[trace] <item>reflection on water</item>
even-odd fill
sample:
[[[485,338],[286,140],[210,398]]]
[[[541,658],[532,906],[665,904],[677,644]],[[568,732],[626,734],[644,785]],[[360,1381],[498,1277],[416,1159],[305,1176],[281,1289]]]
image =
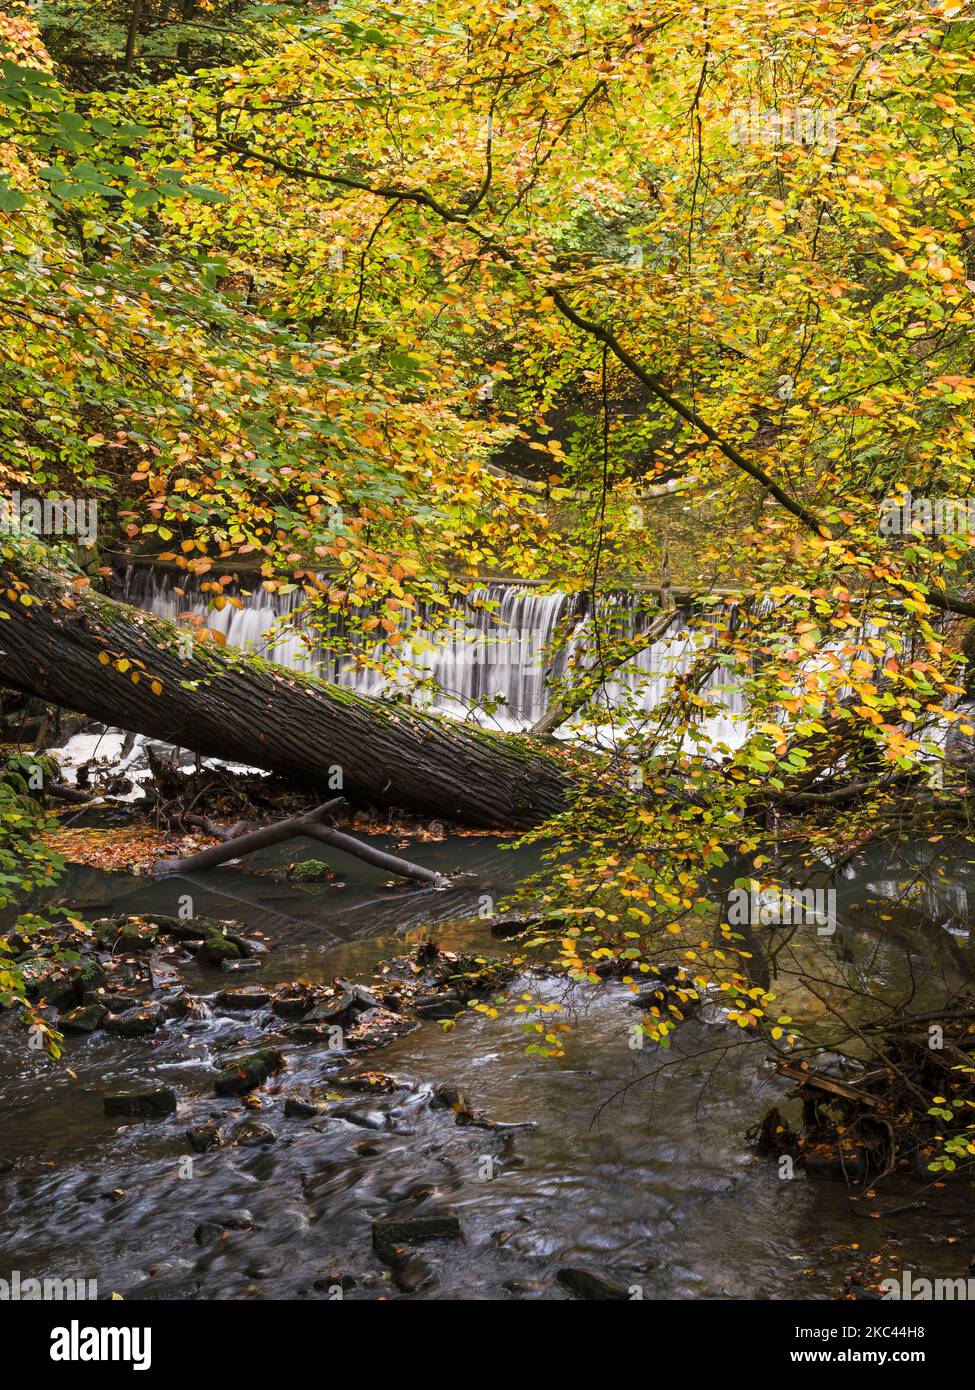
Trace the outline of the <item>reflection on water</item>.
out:
[[[325,1095],[335,1058],[319,1045],[288,1047],[286,1071],[263,1092],[260,1111],[236,1106],[237,1116],[267,1127],[276,1140],[190,1155],[184,1131],[211,1116],[225,1123],[235,1105],[212,1095],[215,1051],[260,1036],[260,1017],[213,1013],[168,1026],[152,1040],[71,1040],[65,1068],[24,1049],[24,1034],[0,1028],[0,1158],[16,1159],[16,1169],[0,1177],[3,1264],[27,1275],[98,1278],[102,1297],[329,1297],[338,1272],[356,1278],[345,1297],[404,1296],[371,1251],[372,1220],[447,1212],[459,1217],[465,1239],[425,1246],[399,1283],[419,1298],[566,1297],[554,1277],[562,1265],[586,1265],[621,1280],[647,1297],[835,1297],[849,1265],[884,1246],[932,1276],[964,1273],[966,1218],[949,1201],[915,1213],[870,1222],[855,1216],[845,1188],[780,1179],[774,1167],[751,1157],[744,1132],[789,1090],[765,1063],[764,1052],[712,1009],[683,1027],[663,1070],[656,1049],[630,1050],[628,992],[617,984],[564,996],[575,1025],[559,1060],[526,1056],[520,1017],[507,1012],[494,1022],[474,1013],[450,1030],[429,1022],[376,1055],[373,1063],[404,1084],[391,1098],[352,1097],[339,1116],[294,1119],[283,1116],[286,1094]],[[195,912],[237,918],[273,944],[247,983],[369,975],[375,963],[432,934],[446,947],[498,950],[484,927],[457,924],[477,909],[476,893],[383,888],[381,875],[335,856],[348,887],[285,885],[227,869],[196,879],[136,880],[77,869],[63,892],[67,900],[118,911],[177,911],[179,895],[191,893]],[[896,989],[898,955],[867,922],[878,889],[903,882],[897,868],[872,863],[840,885],[843,927],[874,960],[875,975]],[[486,837],[411,847],[419,862],[478,873],[500,895],[533,861]],[[102,1114],[101,1095],[137,1080],[172,1086],[181,1098],[180,1113],[162,1121],[121,1123]],[[429,1100],[438,1082],[460,1087],[474,1107],[499,1122],[533,1122],[535,1129],[497,1130],[465,1127]],[[210,994],[227,980],[192,963],[182,970],[190,991]],[[966,920],[971,867],[958,864],[950,900]],[[887,1187],[877,1209],[898,1206]]]

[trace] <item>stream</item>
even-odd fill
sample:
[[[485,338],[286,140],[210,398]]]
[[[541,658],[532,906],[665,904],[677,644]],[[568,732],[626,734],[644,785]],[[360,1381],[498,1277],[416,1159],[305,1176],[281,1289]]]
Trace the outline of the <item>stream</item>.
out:
[[[571,988],[552,980],[547,987],[574,1022],[561,1059],[526,1055],[521,1017],[506,1009],[494,1021],[472,1011],[449,1030],[430,1020],[359,1063],[392,1076],[403,1088],[381,1096],[354,1097],[341,1116],[285,1117],[286,1096],[325,1094],[336,1056],[317,1043],[286,1047],[287,1069],[259,1091],[259,1110],[214,1096],[215,1050],[262,1035],[259,1015],[216,1011],[170,1023],[151,1039],[70,1038],[60,1062],[30,1049],[8,1014],[0,1023],[0,1248],[4,1268],[28,1277],[97,1279],[99,1297],[148,1298],[567,1298],[557,1272],[568,1265],[593,1270],[627,1285],[633,1298],[833,1298],[843,1296],[845,1279],[875,1278],[906,1265],[932,1277],[964,1275],[975,1241],[962,1196],[950,1193],[886,1219],[882,1213],[911,1203],[925,1179],[888,1179],[875,1203],[853,1204],[843,1183],[779,1178],[775,1165],[755,1158],[745,1134],[790,1088],[713,1003],[680,1027],[666,1069],[641,1081],[661,1061],[657,1048],[630,1049],[631,994],[623,984]],[[376,965],[434,936],[442,949],[504,953],[476,917],[477,897],[472,892],[388,889],[368,866],[332,855],[345,886],[282,883],[226,868],[200,878],[157,881],[74,867],[59,887],[58,898],[90,914],[178,911],[180,894],[191,894],[194,912],[238,920],[272,947],[239,982],[275,985],[291,980],[371,979]],[[434,868],[475,872],[500,896],[536,865],[531,851],[507,849],[488,836],[415,844],[406,853]],[[458,1217],[463,1238],[426,1243],[395,1282],[371,1248],[373,1221],[444,1215]],[[124,1121],[104,1115],[102,1097],[127,1085],[147,1082],[175,1089],[181,1108],[163,1119]],[[185,1131],[233,1109],[262,1126],[255,1141],[192,1154]],[[866,863],[839,884],[844,920],[873,895],[896,899],[900,865]],[[975,890],[971,864],[957,860],[944,886],[961,949],[971,949],[967,904]],[[535,1128],[485,1129],[458,1124],[452,1110],[430,1104],[441,1083],[460,1088],[474,1108],[495,1121]],[[853,927],[876,978],[897,986],[902,954]],[[228,979],[191,961],[178,967],[190,992],[212,996]],[[264,866],[284,862],[281,847],[260,857]],[[304,857],[322,857],[321,846],[309,844]]]

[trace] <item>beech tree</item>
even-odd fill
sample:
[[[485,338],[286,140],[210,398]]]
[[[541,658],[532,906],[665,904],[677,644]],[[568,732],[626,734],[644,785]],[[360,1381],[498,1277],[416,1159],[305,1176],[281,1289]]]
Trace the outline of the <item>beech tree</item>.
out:
[[[968,831],[965,767],[945,752],[969,738],[965,668],[971,618],[969,527],[935,525],[934,499],[967,499],[972,489],[972,28],[960,5],[771,0],[758,15],[739,3],[404,0],[394,8],[358,0],[269,21],[254,51],[138,66],[139,29],[119,83],[81,90],[53,62],[31,17],[7,19],[0,101],[4,238],[0,321],[8,367],[0,392],[4,488],[100,499],[103,548],[86,558],[74,597],[60,555],[5,545],[8,683],[132,727],[179,736],[314,780],[324,759],[343,762],[363,794],[494,825],[528,826],[553,849],[543,902],[598,925],[597,937],[562,932],[563,961],[584,978],[607,953],[643,971],[668,942],[700,984],[713,979],[738,1002],[736,1021],[785,1048],[790,1038],[729,927],[710,931],[714,875],[735,864],[739,885],[761,891],[773,881],[789,834],[835,861],[874,839]],[[498,573],[585,595],[589,643],[550,692],[555,715],[538,733],[574,732],[591,746],[580,777],[548,743],[495,739],[413,712],[363,704],[215,652],[173,660],[148,624],[86,595],[121,550],[172,564],[202,584],[215,611],[240,600],[231,581],[243,571],[271,592],[300,593],[306,621],[406,687],[424,680],[416,616],[422,603],[456,622],[479,574]],[[669,672],[656,708],[606,708],[605,681],[660,633],[674,571],[697,592],[690,668]],[[189,688],[211,661],[281,719],[249,743],[218,723],[211,685]],[[637,642],[613,634],[610,595],[620,585],[654,586],[661,604]],[[657,507],[662,482],[687,510],[694,543],[673,554]],[[749,711],[737,741],[714,742],[704,727],[736,697]],[[30,633],[77,661],[72,688]],[[206,622],[187,629],[204,647],[216,641]],[[449,785],[463,772],[467,809]]]

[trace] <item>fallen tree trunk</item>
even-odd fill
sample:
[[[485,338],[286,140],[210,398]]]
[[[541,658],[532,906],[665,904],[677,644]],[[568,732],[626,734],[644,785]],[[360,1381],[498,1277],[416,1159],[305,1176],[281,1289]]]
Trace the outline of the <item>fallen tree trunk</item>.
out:
[[[338,790],[359,801],[409,810],[492,829],[526,829],[564,808],[572,782],[571,752],[520,736],[484,731],[404,704],[376,700],[237,651],[191,641],[186,629],[50,574],[23,574],[8,560],[0,569],[0,683],[117,726],[218,758],[259,766],[321,791]]]

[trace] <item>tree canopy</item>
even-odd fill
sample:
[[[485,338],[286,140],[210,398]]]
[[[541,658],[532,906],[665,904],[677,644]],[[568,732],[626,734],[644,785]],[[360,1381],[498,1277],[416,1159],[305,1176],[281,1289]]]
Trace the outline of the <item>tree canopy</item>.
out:
[[[567,663],[564,722],[606,725],[569,808],[530,833],[550,846],[546,901],[589,925],[560,929],[562,959],[583,978],[607,955],[645,970],[662,949],[676,951],[698,983],[719,979],[743,1028],[764,1028],[777,1045],[790,1033],[730,924],[713,925],[713,874],[731,865],[739,884],[764,888],[792,840],[835,857],[869,841],[968,832],[968,782],[946,753],[952,730],[970,736],[963,666],[972,617],[969,537],[907,504],[972,495],[975,192],[972,24],[959,4],[612,0],[412,0],[284,6],[201,0],[75,0],[12,13],[3,23],[0,86],[0,324],[6,366],[0,386],[0,462],[5,490],[98,498],[102,519],[98,549],[72,558],[80,590],[126,553],[152,555],[202,582],[215,610],[240,600],[227,586],[242,562],[269,591],[300,592],[311,622],[339,614],[376,667],[421,675],[411,620],[420,603],[439,606],[446,626],[480,575],[501,574],[588,594],[596,655]],[[607,599],[622,585],[666,587],[674,579],[695,589],[699,652],[652,712],[604,708],[603,682],[640,646],[614,634]],[[714,745],[703,725],[741,692],[750,718],[741,742]],[[694,539],[673,539],[659,522],[662,483],[678,498]],[[49,544],[30,561],[43,570],[68,559]],[[32,602],[31,565],[20,565],[16,600]],[[674,1021],[660,1017],[650,1031],[664,1043]],[[26,540],[3,539],[12,567]]]

